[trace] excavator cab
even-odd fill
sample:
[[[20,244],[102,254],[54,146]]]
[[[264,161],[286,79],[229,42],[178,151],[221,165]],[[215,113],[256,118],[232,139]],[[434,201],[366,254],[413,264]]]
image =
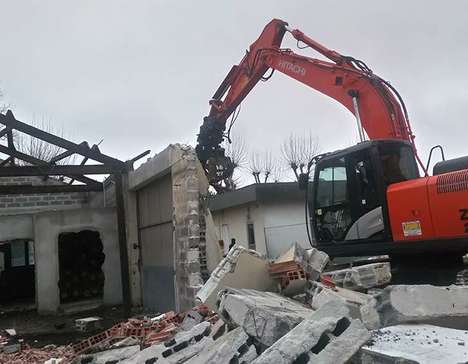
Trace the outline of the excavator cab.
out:
[[[374,140],[360,143],[352,147],[325,155],[316,164],[314,176],[312,204],[313,218],[312,224],[315,238],[318,244],[331,242],[358,241],[368,240],[372,241],[391,240],[391,232],[387,210],[386,190],[389,185],[396,183],[419,178],[419,172],[413,149],[409,142],[398,140]]]

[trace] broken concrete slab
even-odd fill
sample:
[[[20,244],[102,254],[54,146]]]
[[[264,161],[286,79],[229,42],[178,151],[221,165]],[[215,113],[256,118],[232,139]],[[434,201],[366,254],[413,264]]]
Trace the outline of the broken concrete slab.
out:
[[[131,336],[129,336],[113,344],[112,344],[110,348],[120,348],[129,346],[138,345],[140,344],[140,340],[138,338]]]
[[[396,285],[387,287],[361,307],[361,316],[363,321],[368,328],[375,329],[386,326],[404,323],[424,323],[441,324],[448,327],[459,327],[461,318],[468,319],[468,286],[451,286],[443,287],[428,285]]]
[[[45,364],[58,364],[63,362],[65,360],[62,358],[52,358],[48,359],[48,360],[43,363]]]
[[[156,344],[148,347],[123,361],[122,364],[139,363],[144,363],[148,361],[154,360],[158,363],[173,363],[184,362],[196,355],[212,342],[212,338],[208,336],[210,332],[210,322],[203,322],[186,331],[179,332],[171,339],[162,344]]]
[[[10,337],[18,335],[17,334],[15,329],[5,329],[2,331],[5,331]]]
[[[208,322],[203,322],[186,331],[182,331],[178,333],[170,340],[165,342],[164,345],[168,348],[166,351],[168,355],[170,351],[178,351],[178,348],[188,346],[191,341],[200,341],[201,338],[208,335],[211,330],[211,324]]]
[[[94,364],[105,364],[111,362],[119,363],[125,360],[134,356],[140,352],[140,345],[135,345],[133,346],[108,350],[89,355],[85,355],[81,356],[81,359],[78,359],[78,362],[84,362]]]
[[[392,276],[390,263],[386,262],[381,263],[376,263],[359,266],[338,270],[326,272],[321,275],[330,278],[336,285],[347,289],[356,290],[365,290],[386,285],[390,283]]]
[[[211,338],[212,336],[213,340],[217,340],[220,337],[225,334],[227,330],[227,326],[223,320],[222,319],[218,319],[212,326],[211,329],[210,336]]]
[[[167,349],[163,344],[157,344],[148,347],[140,351],[134,355],[128,358],[122,359],[118,364],[125,364],[144,363],[153,361],[155,363],[161,363],[163,358],[162,353],[164,351]]]
[[[299,324],[262,353],[253,363],[258,364],[269,364],[273,363],[283,364],[292,363],[296,361],[300,362],[327,363],[346,363],[370,337],[369,333],[362,323],[358,320],[349,319],[349,312],[346,307],[338,302],[334,301],[328,305],[322,307]]]
[[[246,333],[255,338],[266,347],[271,345],[288,332],[305,318],[311,315],[313,311],[298,302],[275,293],[267,292],[261,292],[253,290],[227,290],[221,295],[221,299],[218,312],[226,323],[230,323],[243,328]]]
[[[201,313],[196,310],[193,309],[186,313],[184,318],[180,326],[184,330],[188,330],[192,328],[194,326],[202,322],[204,318],[201,314]]]
[[[102,328],[102,318],[98,317],[85,317],[87,318],[76,319],[75,322],[75,326],[77,330],[84,332],[89,331],[98,330]]]
[[[180,347],[182,349],[168,357],[162,358],[157,362],[160,363],[177,364],[186,362],[190,359],[196,356],[201,352],[205,350],[207,346],[213,342],[212,338],[207,337],[203,337],[198,341],[186,347]]]
[[[430,325],[405,324],[385,328],[373,331],[371,339],[368,344],[361,348],[357,360],[364,364],[411,363],[464,363],[468,362],[468,354],[465,346],[468,339],[468,331],[447,328]]]
[[[215,341],[201,353],[187,362],[187,364],[207,364],[230,363],[250,363],[257,356],[255,348],[253,345],[253,341],[242,328],[238,327]]]
[[[276,291],[276,283],[271,277],[268,271],[268,262],[257,253],[248,250],[240,246],[236,246],[230,250],[226,256],[212,273],[210,277],[203,287],[197,292],[197,299],[209,307],[210,309],[215,310],[219,292],[227,287],[238,288],[254,289],[262,291]]]
[[[339,287],[333,286],[329,286],[319,282],[312,282],[308,281],[308,288],[306,292],[306,302],[314,309],[318,309],[329,304],[331,302],[337,302],[346,306],[348,309],[352,318],[361,319],[361,308],[365,305],[371,305],[374,299],[373,296]]]

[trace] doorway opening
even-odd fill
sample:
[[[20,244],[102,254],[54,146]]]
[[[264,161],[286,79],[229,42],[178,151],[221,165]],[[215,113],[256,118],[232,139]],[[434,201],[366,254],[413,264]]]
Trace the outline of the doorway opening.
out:
[[[79,232],[61,233],[58,239],[59,263],[59,280],[60,300],[61,304],[92,299],[98,299],[103,297],[104,283],[105,277],[102,268],[105,258],[103,251],[103,245],[98,232],[89,230],[84,230]]]

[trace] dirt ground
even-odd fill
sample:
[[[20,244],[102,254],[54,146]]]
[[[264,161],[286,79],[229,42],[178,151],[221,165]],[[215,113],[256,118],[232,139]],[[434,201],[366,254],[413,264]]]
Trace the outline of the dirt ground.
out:
[[[26,343],[34,347],[40,347],[50,344],[59,345],[73,343],[79,341],[109,328],[119,322],[125,320],[122,307],[117,306],[115,307],[103,307],[88,311],[64,315],[40,315],[34,310],[29,310],[10,312],[0,312],[0,329],[15,329],[19,337],[24,339]],[[91,316],[97,316],[102,318],[102,328],[94,331],[81,332],[76,330],[74,326],[77,319]]]

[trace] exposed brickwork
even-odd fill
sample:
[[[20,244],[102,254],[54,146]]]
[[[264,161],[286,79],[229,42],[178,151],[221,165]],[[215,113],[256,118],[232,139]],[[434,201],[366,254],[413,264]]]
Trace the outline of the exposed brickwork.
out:
[[[60,209],[74,207],[79,207],[87,205],[88,201],[88,193],[49,193],[47,194],[10,195],[0,195],[0,214],[4,215],[15,212],[25,212],[33,210],[54,209]],[[63,182],[54,178],[49,178],[45,179],[41,177],[0,177],[0,185],[63,185]]]
[[[192,148],[187,148],[184,152],[181,159],[172,166],[173,199],[174,207],[174,230],[176,249],[176,275],[179,304],[181,310],[188,309],[194,305],[196,293],[201,287],[203,283],[201,275],[201,267],[203,253],[200,253],[200,247],[203,241],[201,225],[200,182],[198,176],[198,161]]]

